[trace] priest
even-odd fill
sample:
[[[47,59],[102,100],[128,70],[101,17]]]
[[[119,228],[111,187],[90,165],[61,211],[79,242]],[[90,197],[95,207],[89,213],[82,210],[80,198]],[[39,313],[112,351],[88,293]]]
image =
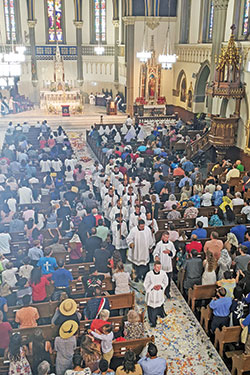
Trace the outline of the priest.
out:
[[[145,221],[139,218],[138,225],[131,229],[127,238],[127,243],[129,248],[128,253],[128,260],[133,264],[136,274],[135,282],[138,282],[141,278],[142,280],[145,278],[145,274],[148,272],[149,268],[150,251],[153,245],[153,239],[151,230],[145,225]]]
[[[148,318],[150,322],[151,327],[156,327],[157,320],[157,316],[164,318],[166,315],[164,309],[164,303],[165,297],[164,292],[168,284],[168,278],[165,272],[161,270],[161,264],[159,260],[154,262],[154,266],[153,270],[147,273],[144,282],[144,286],[146,293],[146,302],[147,306]]]

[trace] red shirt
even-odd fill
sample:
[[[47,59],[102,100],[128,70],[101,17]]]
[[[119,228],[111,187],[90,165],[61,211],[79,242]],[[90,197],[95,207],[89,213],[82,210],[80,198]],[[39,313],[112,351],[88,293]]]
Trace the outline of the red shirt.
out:
[[[101,331],[102,327],[107,324],[111,324],[111,322],[105,321],[101,319],[94,319],[91,324],[90,328],[93,332],[96,328],[99,331]]]
[[[191,243],[186,245],[186,251],[189,253],[191,253],[192,248],[193,249],[197,250],[198,253],[201,253],[202,251],[202,243],[197,241],[192,241]]]
[[[48,279],[44,276],[42,276],[40,282],[41,283],[35,284],[34,283],[31,285],[32,289],[32,298],[33,302],[39,301],[43,301],[47,296],[47,295],[45,286],[50,284],[49,283]]]
[[[3,322],[1,323],[0,324],[0,349],[4,349],[8,348],[10,340],[9,336],[9,332],[12,331],[12,328],[9,322]]]
[[[121,166],[120,165],[119,170],[124,176],[127,172],[127,168],[123,166]]]

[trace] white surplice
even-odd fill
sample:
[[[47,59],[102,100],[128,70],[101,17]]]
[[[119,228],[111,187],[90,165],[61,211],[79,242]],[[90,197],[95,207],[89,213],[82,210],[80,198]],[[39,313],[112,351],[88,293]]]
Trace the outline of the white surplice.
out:
[[[147,265],[149,261],[149,250],[152,248],[153,244],[153,239],[152,234],[150,230],[146,225],[144,229],[145,230],[140,231],[137,226],[131,229],[127,238],[127,243],[129,248],[128,253],[128,260],[134,264],[138,266],[143,265]],[[133,242],[134,246],[132,249],[130,246]]]
[[[128,234],[127,227],[127,225],[125,221],[122,221],[121,228],[121,232],[119,224],[120,225],[119,221],[115,220],[112,224],[111,227],[113,239],[112,245],[113,244],[117,250],[122,249],[127,249],[127,243],[126,238]],[[122,239],[121,237],[122,235]]]
[[[144,282],[144,286],[146,293],[146,302],[147,306],[154,308],[160,307],[164,304],[165,298],[164,292],[169,282],[168,278],[165,272],[160,270],[159,274],[154,273],[153,269],[152,271],[147,272]],[[159,290],[152,289],[157,285],[161,285],[163,287]]]

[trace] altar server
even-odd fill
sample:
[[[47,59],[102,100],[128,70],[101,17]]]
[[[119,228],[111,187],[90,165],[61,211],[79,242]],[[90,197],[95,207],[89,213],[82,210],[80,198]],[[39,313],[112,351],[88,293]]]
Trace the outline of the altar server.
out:
[[[173,271],[172,260],[175,256],[176,252],[175,246],[174,246],[173,242],[169,241],[169,232],[167,231],[162,234],[162,240],[158,242],[154,251],[153,254],[154,259],[160,261],[162,266],[162,270],[165,271],[168,277],[169,281],[168,285],[165,292],[167,297],[167,298],[171,298],[170,295],[170,285],[172,277]]]
[[[130,210],[129,225],[129,229],[131,230],[132,228],[137,226],[140,219],[144,220],[144,222],[146,221],[146,217],[144,213],[141,211],[141,207],[138,205],[139,206],[135,206],[135,211],[131,213],[131,211]]]
[[[111,222],[110,213],[112,208],[116,205],[118,198],[116,194],[114,192],[114,188],[112,187],[108,189],[108,194],[105,195],[103,202],[104,218],[105,216],[106,223],[110,229],[110,220]]]
[[[118,212],[115,216],[115,222],[114,220],[111,226],[113,240],[112,244],[115,246],[116,250],[119,250],[122,258],[123,263],[126,263],[126,251],[128,247],[127,244],[126,238],[128,234],[126,222],[123,219],[123,215],[119,213]]]
[[[136,272],[136,276],[135,280],[137,283],[140,279],[144,279],[145,275],[149,269],[149,265],[150,251],[153,245],[153,239],[152,234],[149,228],[145,224],[145,220],[139,220],[138,225],[132,228],[127,238],[127,243],[129,247],[128,254],[128,259],[133,265]]]
[[[145,277],[144,286],[146,293],[146,300],[148,316],[150,323],[152,327],[156,327],[157,320],[157,316],[164,318],[166,315],[164,309],[164,302],[165,298],[164,293],[165,290],[168,285],[168,278],[165,272],[161,270],[161,265],[160,261],[155,261],[153,270],[148,272]]]
[[[95,97],[92,92],[89,96],[89,101],[90,105],[95,105]]]
[[[128,211],[125,205],[122,204],[122,200],[120,198],[117,202],[117,204],[111,209],[110,214],[110,218],[112,222],[114,222],[116,217],[116,214],[120,214],[121,211],[123,218],[127,223],[128,217]]]

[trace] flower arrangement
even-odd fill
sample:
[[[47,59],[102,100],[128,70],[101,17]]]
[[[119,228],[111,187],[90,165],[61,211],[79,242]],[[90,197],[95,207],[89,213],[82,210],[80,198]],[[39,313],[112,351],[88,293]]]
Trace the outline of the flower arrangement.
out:
[[[166,100],[165,96],[160,96],[162,97],[158,97],[157,104],[161,105],[166,104]]]

